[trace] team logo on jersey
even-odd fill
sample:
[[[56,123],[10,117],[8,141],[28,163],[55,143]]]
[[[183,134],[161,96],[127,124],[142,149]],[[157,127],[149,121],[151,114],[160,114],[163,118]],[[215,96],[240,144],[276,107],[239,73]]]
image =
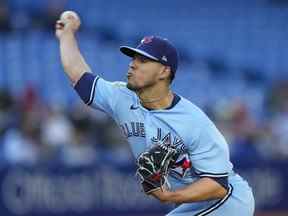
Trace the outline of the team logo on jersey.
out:
[[[188,154],[184,154],[180,155],[176,162],[173,166],[171,170],[171,174],[178,177],[183,178],[192,167],[192,164],[189,158]]]
[[[143,122],[128,122],[130,123],[125,123],[120,125],[120,129],[121,129],[125,137],[128,138],[133,136],[138,137],[145,137],[145,127]]]
[[[165,144],[163,145],[173,146],[181,151],[181,154],[174,165],[171,170],[171,175],[175,176],[179,178],[183,178],[189,171],[191,169],[192,165],[191,161],[190,161],[188,153],[183,141],[180,137],[176,136],[173,136],[170,131],[167,134],[163,135],[162,129],[158,127],[157,131],[157,135],[151,138],[152,144]]]
[[[171,136],[173,135],[169,132],[163,136],[163,133],[161,128],[158,128],[157,131],[157,135],[151,138],[152,144],[162,144],[170,146],[174,146],[174,147],[183,151],[185,150],[185,146],[183,141],[180,137],[176,136]]]

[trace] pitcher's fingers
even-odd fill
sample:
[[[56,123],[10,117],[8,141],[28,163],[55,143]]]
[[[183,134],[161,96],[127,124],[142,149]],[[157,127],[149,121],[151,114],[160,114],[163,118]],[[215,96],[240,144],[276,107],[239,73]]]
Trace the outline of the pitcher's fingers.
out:
[[[62,21],[58,20],[55,25],[56,30],[57,29],[61,29],[64,28],[65,25]]]

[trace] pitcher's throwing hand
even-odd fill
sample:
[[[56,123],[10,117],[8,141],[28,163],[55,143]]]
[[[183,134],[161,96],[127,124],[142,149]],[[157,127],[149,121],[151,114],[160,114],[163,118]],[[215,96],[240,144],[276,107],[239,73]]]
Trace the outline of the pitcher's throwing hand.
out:
[[[58,19],[55,25],[56,31],[56,36],[60,39],[63,34],[70,33],[75,33],[79,28],[81,24],[81,21],[77,13],[73,11],[66,11],[62,13],[59,20]]]

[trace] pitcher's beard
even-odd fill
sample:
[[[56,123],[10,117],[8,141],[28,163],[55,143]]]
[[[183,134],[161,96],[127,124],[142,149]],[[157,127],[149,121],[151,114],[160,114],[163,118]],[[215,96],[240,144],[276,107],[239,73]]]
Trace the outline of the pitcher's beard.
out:
[[[151,81],[147,83],[143,86],[141,87],[140,87],[132,84],[128,82],[127,82],[126,86],[128,89],[137,93],[138,92],[140,92],[145,89],[155,85],[156,83],[155,81]]]
[[[136,87],[138,86],[135,86],[128,82],[126,86],[129,90],[136,92],[140,90],[142,88]]]

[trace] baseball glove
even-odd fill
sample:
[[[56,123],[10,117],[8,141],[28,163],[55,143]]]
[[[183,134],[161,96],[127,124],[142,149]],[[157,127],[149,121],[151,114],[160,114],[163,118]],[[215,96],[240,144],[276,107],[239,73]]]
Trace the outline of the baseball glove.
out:
[[[167,177],[170,169],[174,164],[180,154],[178,150],[171,146],[167,146],[162,144],[163,145],[157,145],[153,146],[150,150],[141,153],[137,160],[138,168],[136,174],[140,179],[143,189],[146,194],[150,194],[153,191],[164,186],[167,182]]]

